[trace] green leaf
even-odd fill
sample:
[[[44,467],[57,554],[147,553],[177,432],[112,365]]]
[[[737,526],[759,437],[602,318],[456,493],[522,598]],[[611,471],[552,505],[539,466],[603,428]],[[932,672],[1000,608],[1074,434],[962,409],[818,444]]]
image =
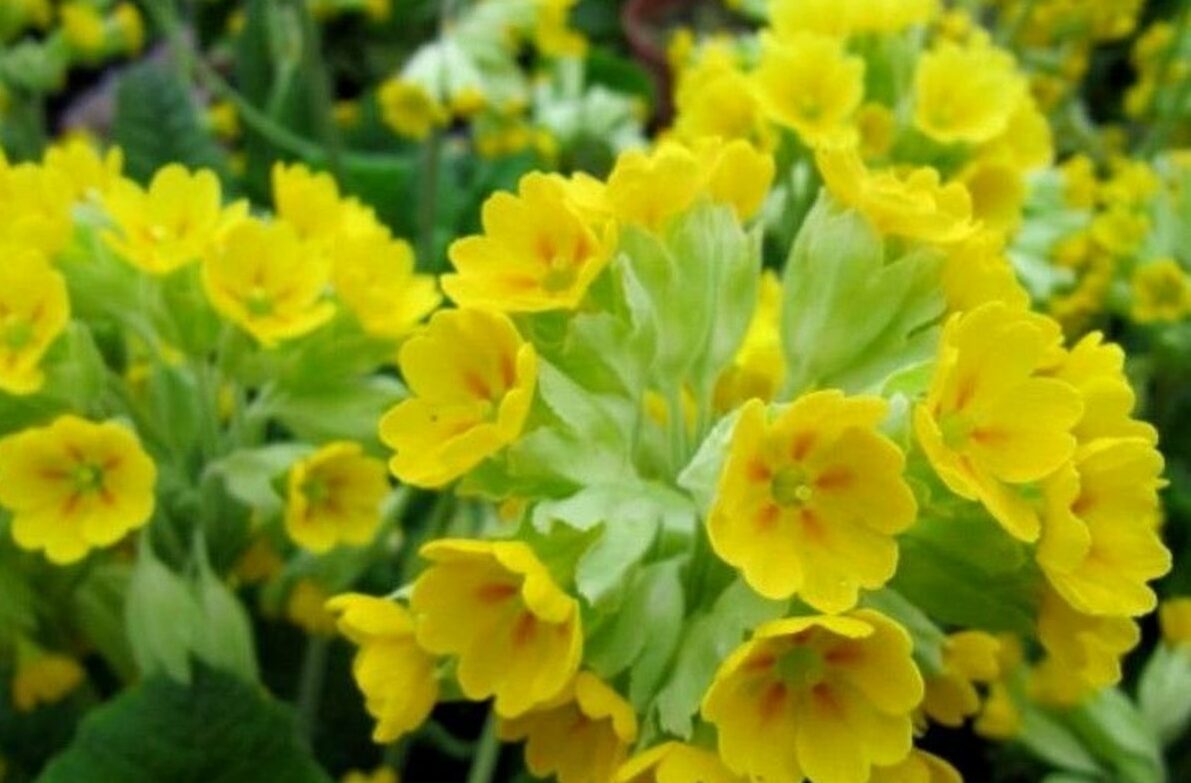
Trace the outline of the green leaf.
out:
[[[632,577],[621,605],[604,617],[604,623],[595,630],[585,645],[585,663],[605,680],[610,680],[636,662],[630,682],[630,697],[635,704],[654,692],[663,666],[668,661],[680,639],[685,602],[680,576],[683,559],[674,558],[663,562],[651,564],[643,568]]]
[[[877,390],[892,375],[929,357],[935,350],[937,331],[933,326],[946,307],[939,286],[941,258],[937,252],[921,249],[887,262],[881,237],[859,212],[840,209],[828,196],[821,196],[798,234],[785,269],[782,320],[783,347],[788,365],[787,398],[815,388],[834,387],[852,393]]]
[[[1165,644],[1158,644],[1142,672],[1138,686],[1138,707],[1150,728],[1164,745],[1169,745],[1184,734],[1191,720],[1191,656],[1186,649],[1175,649]]]
[[[1078,737],[1059,720],[1033,705],[1027,705],[1023,711],[1021,731],[1016,739],[1040,759],[1063,770],[1085,774],[1100,780],[1106,772],[1084,746]]]
[[[203,631],[196,637],[195,656],[215,667],[233,673],[248,682],[256,681],[259,677],[251,624],[246,610],[227,585],[213,572],[204,552],[198,559],[197,600],[205,619]]]
[[[189,86],[180,79],[177,71],[168,60],[146,60],[128,68],[120,78],[116,93],[113,141],[124,150],[126,174],[141,182],[148,182],[158,169],[170,163],[179,163],[191,168],[205,167],[217,169],[222,167],[222,152],[199,117]]]
[[[274,486],[274,480],[288,470],[292,464],[313,450],[308,444],[287,442],[272,444],[252,449],[243,449],[233,452],[208,466],[208,471],[221,477],[229,494],[246,505],[266,513],[273,513],[281,510],[282,500]]]
[[[291,712],[255,687],[227,674],[198,665],[192,685],[186,686],[162,676],[151,677],[90,714],[83,722],[72,745],[52,761],[36,783],[314,783],[331,783],[331,779],[299,744]]]
[[[1115,772],[1113,779],[1126,783],[1166,783],[1166,774],[1158,738],[1130,700],[1119,689],[1111,688],[1097,693],[1067,717],[1069,722],[1081,737],[1085,745],[1108,763]]]
[[[693,457],[677,478],[678,485],[690,493],[701,511],[705,514],[710,510],[715,497],[724,460],[725,460],[739,414],[738,408],[719,420],[701,444]]]
[[[126,602],[131,570],[127,564],[114,562],[95,565],[88,573],[84,582],[73,594],[73,615],[80,629],[112,668],[125,682],[131,682],[135,677],[137,669],[126,630],[124,606]]]
[[[321,442],[339,439],[353,440],[379,448],[377,426],[382,415],[405,396],[405,387],[395,379],[387,376],[375,376],[364,378],[340,378],[322,387],[276,392],[267,409],[298,438],[312,442]]]
[[[692,718],[697,711],[704,695],[722,661],[743,641],[746,634],[761,623],[781,617],[787,609],[788,602],[765,599],[755,593],[739,578],[725,589],[710,610],[688,624],[677,659],[668,679],[655,700],[661,729],[684,739],[691,738]]]

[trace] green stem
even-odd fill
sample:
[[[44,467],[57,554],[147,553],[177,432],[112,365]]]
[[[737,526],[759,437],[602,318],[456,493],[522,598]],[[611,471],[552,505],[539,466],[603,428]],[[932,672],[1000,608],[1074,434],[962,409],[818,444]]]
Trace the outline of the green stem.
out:
[[[457,759],[464,759],[472,757],[476,750],[476,744],[472,742],[461,740],[435,721],[431,720],[424,724],[419,734],[419,738],[423,739],[448,756]]]
[[[489,783],[493,780],[500,752],[500,745],[496,732],[497,719],[494,711],[490,712],[484,726],[470,770],[465,783]]]
[[[418,256],[425,270],[436,273],[440,271],[440,261],[435,252],[435,228],[437,220],[439,181],[442,151],[442,135],[440,131],[434,130],[424,144],[420,181],[420,190],[418,208]]]
[[[300,739],[308,744],[312,742],[317,713],[321,702],[329,648],[329,640],[321,636],[314,635],[308,639],[301,668],[297,701],[297,725]]]

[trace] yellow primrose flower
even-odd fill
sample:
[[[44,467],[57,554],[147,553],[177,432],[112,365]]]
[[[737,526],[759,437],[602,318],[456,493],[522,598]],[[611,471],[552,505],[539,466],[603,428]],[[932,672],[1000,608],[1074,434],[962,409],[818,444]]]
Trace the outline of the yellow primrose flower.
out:
[[[228,100],[219,100],[211,104],[206,110],[206,124],[217,137],[226,141],[234,140],[240,136],[242,131],[239,115],[235,104]]]
[[[465,237],[451,244],[448,254],[457,271],[442,277],[443,290],[461,307],[480,307],[507,312],[533,312],[577,308],[589,286],[610,260],[615,242],[613,231],[589,224],[568,197],[568,189],[562,177],[534,172],[521,178],[517,195],[499,191],[485,202],[482,209],[483,235]]]
[[[1191,276],[1172,258],[1165,258],[1138,265],[1131,278],[1132,298],[1131,316],[1139,323],[1176,322],[1191,316]]]
[[[40,366],[46,353],[68,324],[70,307],[66,284],[62,275],[49,264],[39,251],[30,247],[7,247],[0,245],[0,361],[0,392],[16,395],[30,394],[40,389],[44,382],[44,374]]]
[[[1106,252],[1114,256],[1128,256],[1138,249],[1147,236],[1151,226],[1149,217],[1145,213],[1137,212],[1127,206],[1115,204],[1093,216],[1090,228],[1091,237],[1098,246]]]
[[[963,240],[947,246],[940,282],[950,311],[955,312],[973,309],[987,302],[998,301],[1016,309],[1029,309],[1029,295],[1018,279],[1013,266],[1004,250],[1005,237],[999,232],[982,229]]]
[[[17,663],[11,684],[12,705],[20,712],[30,712],[40,705],[52,704],[60,701],[77,688],[85,680],[85,672],[78,662],[70,656],[42,651],[24,639],[17,639]]]
[[[90,2],[78,0],[63,4],[58,10],[62,33],[69,46],[81,57],[91,61],[104,53],[106,34],[104,20],[98,8]]]
[[[357,318],[365,331],[374,336],[396,339],[406,336],[428,315],[438,307],[442,300],[434,276],[415,273],[415,261],[412,249],[407,242],[389,237],[387,232],[371,231],[359,235],[341,238],[334,249],[332,278],[336,294]]]
[[[1065,351],[1059,363],[1043,370],[1041,374],[1066,382],[1077,389],[1083,402],[1083,413],[1071,431],[1080,444],[1089,443],[1098,438],[1139,438],[1152,445],[1157,443],[1158,435],[1154,426],[1131,416],[1137,398],[1124,372],[1125,353],[1118,345],[1103,342],[1103,336],[1099,331],[1086,334],[1070,351]]]
[[[971,630],[949,634],[943,645],[942,652],[943,670],[938,674],[925,680],[925,695],[922,705],[923,710],[934,722],[951,727],[960,727],[965,719],[978,713],[981,707],[981,698],[975,684],[989,685],[1001,675],[998,656],[1001,644],[998,639],[983,631]]]
[[[435,673],[435,658],[420,646],[415,638],[415,620],[405,607],[391,600],[353,593],[336,596],[328,602],[328,609],[338,617],[338,630],[359,648],[352,662],[353,677],[364,695],[366,711],[377,721],[371,738],[378,743],[390,743],[417,728],[426,720],[438,699],[438,683]]]
[[[1057,592],[1046,590],[1043,596],[1038,615],[1038,637],[1047,653],[1053,658],[1058,672],[1078,679],[1084,694],[1119,683],[1121,676],[1121,658],[1140,641],[1140,632],[1135,622],[1127,617],[1105,616],[1093,616],[1078,611],[1067,603]]]
[[[535,392],[538,358],[531,344],[522,340],[508,316],[480,310],[462,309],[435,313],[425,331],[409,339],[401,348],[398,364],[413,396],[390,410],[379,423],[381,440],[396,451],[389,468],[401,481],[421,487],[439,487],[457,478],[516,439],[521,433]]]
[[[755,311],[744,339],[731,365],[722,372],[717,380],[713,397],[716,410],[724,413],[754,398],[769,402],[775,398],[785,378],[786,364],[782,348],[780,330],[782,295],[781,283],[774,270],[766,269],[762,274]]]
[[[1163,601],[1159,608],[1159,621],[1163,640],[1168,644],[1174,646],[1184,646],[1191,645],[1191,597],[1177,597]]]
[[[1054,141],[1049,121],[1030,94],[1023,94],[1002,132],[977,148],[977,155],[982,158],[997,160],[1022,172],[1051,166],[1054,156]]]
[[[112,147],[102,156],[94,142],[84,137],[75,136],[51,146],[45,153],[44,166],[59,173],[71,183],[75,200],[88,199],[101,200],[120,179],[123,165],[123,152],[117,147]]]
[[[855,147],[824,147],[816,151],[817,165],[831,194],[842,203],[863,213],[880,232],[938,244],[957,242],[970,236],[978,228],[972,219],[972,202],[967,189],[959,182],[941,184],[938,172],[929,166],[903,172],[887,169],[872,172],[867,170]]]
[[[901,763],[887,767],[875,767],[868,783],[963,783],[960,775],[946,760],[921,750],[915,749]]]
[[[673,142],[661,142],[650,151],[632,150],[620,154],[608,178],[606,198],[618,221],[625,224],[636,224],[652,231],[660,231],[670,218],[687,210],[694,202],[703,188],[705,175],[700,163],[686,146]]]
[[[730,205],[740,221],[748,220],[757,213],[769,192],[775,173],[775,165],[772,155],[755,147],[747,141],[738,139],[725,142],[717,137],[696,140],[691,147],[693,153],[704,166],[706,194],[714,203]]]
[[[458,656],[457,679],[464,694],[473,701],[495,697],[494,709],[501,718],[515,718],[556,698],[577,674],[583,643],[578,602],[561,590],[531,548],[522,542],[443,539],[424,545],[420,554],[432,563],[414,583],[410,606],[418,618],[417,639],[424,648],[438,654]]]
[[[326,552],[339,544],[363,545],[371,540],[380,522],[380,505],[389,488],[386,469],[382,461],[365,455],[359,443],[337,441],[325,445],[308,457],[301,459],[291,467],[288,478],[288,494],[285,516],[286,529],[291,538],[306,549],[318,553]]]
[[[0,153],[0,242],[31,245],[52,259],[63,249],[74,235],[74,229],[72,212],[75,199],[74,188],[70,179],[57,168],[25,163],[10,166]]]
[[[578,0],[535,0],[536,16],[534,30],[534,43],[541,54],[550,57],[583,57],[587,48],[587,40],[583,34],[572,29],[567,22],[567,18],[572,8],[577,4]]]
[[[222,208],[219,179],[211,171],[201,170],[191,173],[179,164],[169,164],[156,172],[146,190],[130,180],[118,180],[103,197],[103,204],[114,225],[113,229],[102,232],[104,240],[122,258],[143,271],[158,275],[168,274],[205,256],[226,224],[246,212],[243,205],[226,211]]]
[[[556,777],[559,783],[608,783],[625,758],[628,747],[636,740],[638,727],[634,710],[623,698],[594,675],[585,671],[578,674],[570,685],[555,699],[519,717],[504,720],[499,725],[499,738],[506,742],[526,740],[525,757],[528,768],[538,778]]]
[[[1055,590],[1074,608],[1089,615],[1136,616],[1153,611],[1157,602],[1148,582],[1165,574],[1171,568],[1171,553],[1164,547],[1157,529],[1160,515],[1159,490],[1165,483],[1161,478],[1163,456],[1145,438],[1104,438],[1080,447],[1073,460],[1045,482],[1046,511],[1037,552],[1039,566]]]
[[[808,146],[849,139],[854,133],[850,120],[864,98],[864,59],[847,53],[838,39],[810,33],[797,33],[787,38],[765,38],[760,62],[754,74],[758,96],[766,112],[777,123],[795,130]]]
[[[971,500],[979,500],[1006,530],[1021,541],[1036,541],[1040,530],[1038,510],[1020,491],[1020,487],[1042,480],[1068,460],[1076,449],[1071,430],[1083,413],[1083,405],[1076,388],[1060,380],[1038,376],[1036,371],[1060,350],[1061,337],[1056,323],[1040,316],[992,301],[966,313],[952,315],[944,328],[934,373],[926,398],[914,411],[914,429],[919,443],[938,475],[954,493]]]
[[[745,779],[731,772],[715,753],[698,747],[674,741],[670,741],[654,747],[633,757],[619,769],[613,783],[745,783]]]
[[[218,248],[202,266],[202,280],[208,299],[219,313],[248,332],[265,347],[271,347],[283,340],[299,337],[316,329],[332,317],[335,306],[325,298],[330,279],[329,261],[315,247],[301,241],[287,222],[266,223],[256,219],[247,219],[232,228]]]
[[[756,94],[752,80],[740,69],[733,54],[725,47],[708,45],[695,64],[679,72],[675,96],[676,115],[673,130],[676,136],[688,143],[706,137],[746,140],[764,149],[773,147],[773,135]]]
[[[330,637],[336,633],[336,619],[327,606],[330,596],[322,586],[310,578],[302,578],[295,583],[289,592],[286,603],[285,614],[288,621],[310,635]]]
[[[1063,182],[1063,195],[1065,203],[1069,206],[1079,209],[1090,209],[1095,205],[1099,186],[1093,161],[1087,155],[1079,154],[1066,159],[1058,168]]]
[[[423,140],[447,121],[447,112],[437,99],[418,83],[395,77],[387,80],[378,88],[377,99],[384,123],[399,135],[414,140]]]
[[[991,685],[986,699],[979,714],[973,724],[974,731],[980,736],[997,741],[1006,741],[1015,737],[1022,731],[1022,716],[1007,685],[999,680]]]
[[[971,199],[973,216],[990,229],[1005,233],[1013,233],[1021,223],[1023,206],[1026,198],[1026,185],[1020,170],[1007,159],[992,157],[981,157],[972,161],[959,172],[957,178],[967,189]]]
[[[797,32],[805,31],[842,37],[862,33],[894,33],[913,25],[927,22],[937,12],[938,0],[771,0],[769,11],[770,20],[779,35],[787,36]]]
[[[91,548],[111,546],[133,530],[147,523],[154,509],[156,468],[131,431],[115,422],[95,423],[67,414],[44,426],[27,429],[0,439],[0,504],[12,513],[11,535],[19,547],[33,551],[43,550],[51,563],[66,564],[81,560]]]
[[[1011,115],[1026,92],[1026,81],[1017,71],[1011,53],[977,41],[964,47],[945,40],[919,58],[915,75],[915,126],[928,136],[940,142],[977,144],[991,140],[1005,129]]]
[[[903,761],[912,749],[912,711],[923,698],[923,681],[911,658],[912,645],[908,634],[893,621],[873,610],[858,610],[846,616],[795,617],[766,623],[723,662],[702,702],[702,715],[717,728],[720,755],[729,768],[752,779],[790,781],[808,779],[815,783],[866,783],[874,766],[889,766]]]
[[[795,595],[819,611],[840,612],[855,606],[860,588],[879,589],[894,573],[897,561],[895,535],[910,526],[916,517],[916,500],[903,478],[904,457],[894,443],[876,429],[888,410],[883,399],[869,396],[846,397],[834,389],[803,395],[771,419],[759,399],[745,404],[737,421],[707,524],[713,549],[722,559],[740,569],[749,585],[767,598],[781,599]]]
[[[358,770],[352,770],[345,774],[340,783],[399,783],[399,779],[395,770],[387,766],[381,766],[370,773]]]
[[[145,38],[144,21],[136,6],[130,2],[121,2],[112,10],[111,21],[113,26],[118,35],[122,50],[127,54],[131,55],[139,53],[143,49]]]
[[[860,107],[855,118],[859,146],[864,158],[873,158],[885,156],[892,146],[896,130],[896,119],[891,109],[877,102],[869,102]]]
[[[274,207],[279,220],[290,225],[302,241],[325,245],[333,242],[342,232],[347,215],[347,209],[334,179],[326,172],[312,170],[300,163],[288,164],[277,162],[271,170],[271,184]]]

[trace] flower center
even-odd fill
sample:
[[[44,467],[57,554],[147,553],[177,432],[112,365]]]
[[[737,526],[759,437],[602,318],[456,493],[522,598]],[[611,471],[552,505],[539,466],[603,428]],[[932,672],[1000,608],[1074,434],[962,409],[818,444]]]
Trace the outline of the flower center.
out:
[[[104,476],[102,468],[93,464],[83,463],[76,466],[72,473],[72,478],[76,491],[80,493],[88,493],[102,489]]]
[[[18,351],[28,345],[33,340],[33,328],[30,322],[13,314],[7,317],[3,323],[3,344],[11,351]]]
[[[319,505],[324,503],[330,498],[330,490],[327,484],[323,479],[315,477],[316,478],[310,478],[302,484],[301,491],[311,505]]]
[[[567,290],[573,287],[577,278],[577,272],[574,266],[562,258],[556,257],[551,259],[549,268],[541,280],[541,285],[546,292],[557,293]]]
[[[955,450],[964,446],[969,438],[974,426],[964,414],[955,413],[939,418],[939,428],[945,445],[950,449]]]
[[[780,506],[799,506],[808,502],[813,493],[806,474],[800,467],[790,466],[779,469],[774,475],[771,481],[771,495]]]
[[[254,286],[249,292],[245,300],[245,306],[249,313],[254,317],[264,317],[269,315],[273,312],[274,303],[273,298],[270,293],[258,286]]]
[[[802,690],[809,689],[822,681],[826,674],[826,667],[822,656],[814,650],[808,647],[799,646],[793,648],[784,654],[776,663],[775,669],[781,680],[793,689]]]

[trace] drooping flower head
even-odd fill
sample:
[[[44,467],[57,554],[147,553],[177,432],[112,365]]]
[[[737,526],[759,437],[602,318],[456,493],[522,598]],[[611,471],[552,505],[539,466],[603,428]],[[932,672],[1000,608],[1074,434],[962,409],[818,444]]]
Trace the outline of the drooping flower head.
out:
[[[1121,680],[1121,658],[1140,642],[1140,632],[1136,623],[1128,617],[1088,615],[1075,609],[1056,591],[1045,590],[1038,614],[1038,637],[1049,657],[1039,667],[1048,678],[1053,701],[1071,704],[1099,689],[1113,685]]]
[[[923,697],[923,681],[911,658],[911,641],[906,631],[883,615],[871,610],[859,610],[845,616],[796,617],[767,623],[722,663],[702,703],[702,714],[717,727],[720,754],[729,768],[754,780],[797,781],[807,778],[815,783],[865,783],[874,766],[889,766],[903,761],[911,751],[912,727],[911,713]]]
[[[285,527],[291,538],[308,550],[319,553],[328,551],[339,543],[361,545],[370,541],[380,521],[380,505],[389,487],[385,465],[381,460],[365,455],[360,444],[344,441],[328,443],[310,456],[300,460],[291,467],[288,479],[288,493],[285,516]]]
[[[438,684],[434,674],[435,659],[417,644],[414,633],[414,620],[404,606],[389,600],[355,593],[336,596],[327,603],[328,609],[337,616],[339,631],[359,648],[352,662],[353,677],[364,695],[366,710],[377,721],[372,736],[376,743],[389,743],[420,726],[430,713],[438,697]]]
[[[45,381],[41,362],[54,341],[65,329],[69,320],[69,300],[65,280],[35,248],[0,246],[0,391],[16,395],[28,394],[39,390]]]
[[[413,396],[390,410],[380,423],[380,438],[397,452],[390,461],[390,469],[400,480],[417,486],[438,487],[458,477],[517,438],[522,430],[536,386],[537,357],[532,345],[522,340],[508,316],[480,310],[463,309],[438,312],[431,320],[426,330],[406,342],[400,352],[399,365]]]
[[[569,687],[554,700],[519,717],[501,721],[498,734],[503,741],[526,740],[525,757],[528,768],[537,777],[555,776],[560,783],[607,783],[623,762],[628,748],[637,736],[637,719],[633,708],[617,693],[590,672],[580,672]]]
[[[846,397],[836,390],[808,393],[770,419],[760,400],[746,404],[737,423],[707,525],[714,551],[724,560],[740,569],[750,586],[769,598],[786,598],[795,595],[821,611],[838,612],[854,607],[860,588],[879,588],[892,576],[898,559],[894,535],[910,526],[916,515],[916,501],[902,477],[904,458],[895,444],[875,429],[886,414],[886,403],[877,397]]]
[[[110,546],[148,521],[154,507],[155,466],[130,430],[114,422],[96,423],[65,414],[46,426],[32,428],[0,439],[0,504],[12,512],[12,536],[22,549],[45,552],[47,558],[58,565],[81,560],[90,549]]]
[[[576,308],[594,279],[607,264],[614,248],[614,235],[609,226],[591,223],[570,197],[566,180],[557,175],[531,173],[521,179],[517,195],[500,191],[485,201],[482,211],[483,234],[459,239],[450,246],[449,255],[457,273],[443,276],[443,289],[459,306],[485,308],[505,312],[532,312]]]
[[[523,542],[444,539],[428,543],[420,552],[432,564],[414,583],[410,606],[418,618],[417,638],[422,647],[437,654],[458,656],[457,678],[464,695],[477,701],[495,697],[494,710],[502,718],[513,718],[556,698],[577,674],[583,641],[578,602],[561,590],[530,547]]]
[[[991,685],[1001,674],[999,658],[1001,643],[997,638],[983,631],[971,630],[957,632],[948,636],[942,646],[942,671],[926,679],[923,710],[930,719],[945,726],[960,727],[965,719],[975,715],[980,711],[982,700],[976,685]]]

